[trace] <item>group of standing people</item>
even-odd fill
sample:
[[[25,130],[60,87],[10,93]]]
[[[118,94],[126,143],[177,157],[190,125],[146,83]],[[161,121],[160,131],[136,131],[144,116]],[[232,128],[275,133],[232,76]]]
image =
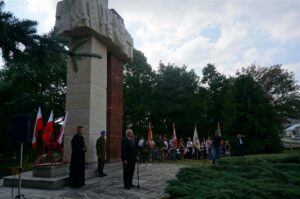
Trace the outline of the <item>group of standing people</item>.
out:
[[[206,159],[213,160],[214,155],[223,155],[230,156],[230,145],[228,141],[224,142],[222,138],[215,138],[216,136],[212,139],[209,136],[207,139],[203,138],[197,146],[192,140],[189,136],[185,142],[181,137],[178,142],[172,138],[168,140],[167,138],[157,134],[151,144],[145,141],[143,137],[139,137],[137,140],[138,146],[138,154],[140,158],[140,163],[150,162],[155,161],[169,160],[173,161],[175,160],[190,159]],[[214,152],[214,148],[220,148],[219,152]]]
[[[87,149],[85,145],[83,134],[83,128],[82,126],[78,126],[76,130],[76,134],[73,137],[71,141],[72,152],[71,157],[70,167],[69,180],[71,186],[75,188],[78,188],[85,185],[85,153]],[[105,132],[103,129],[101,132],[101,136],[97,139],[96,146],[97,155],[98,159],[98,171],[99,177],[103,177],[108,176],[103,172],[106,152],[106,147]]]
[[[192,142],[191,138],[187,139],[186,144],[181,138],[178,142],[173,138],[168,141],[167,138],[159,135],[150,143],[146,142],[143,137],[136,139],[131,129],[126,129],[126,135],[122,141],[121,146],[121,158],[123,165],[123,180],[125,189],[130,189],[135,187],[132,183],[133,176],[138,156],[141,163],[156,160],[174,160],[187,158],[192,159],[206,158],[212,161],[213,164],[217,163],[221,154],[230,156],[230,146],[228,141],[223,142],[222,137],[217,130],[213,138],[202,139],[199,146]],[[72,151],[70,166],[70,185],[73,187],[80,187],[85,185],[85,152],[87,151],[82,134],[83,130],[83,126],[77,126],[77,135],[74,135],[71,141]],[[103,171],[106,152],[106,146],[105,131],[101,130],[101,135],[97,140],[96,145],[98,161],[98,167],[99,177],[105,177],[106,175]],[[239,155],[242,156],[244,152],[245,135],[238,134],[236,138]]]
[[[81,187],[85,185],[85,153],[87,150],[84,140],[83,133],[83,127],[78,125],[76,132],[71,141],[72,152],[71,157],[70,167],[69,180],[71,187],[77,188]],[[133,131],[130,129],[126,129],[126,135],[122,141],[121,153],[121,157],[123,165],[123,174],[124,188],[129,189],[135,186],[132,183],[135,166],[137,159],[137,150],[136,152],[137,146],[134,137]],[[96,146],[98,161],[98,167],[99,177],[104,177],[108,175],[103,172],[106,152],[105,150],[106,148],[105,132],[103,129],[101,132],[101,136],[97,139]]]

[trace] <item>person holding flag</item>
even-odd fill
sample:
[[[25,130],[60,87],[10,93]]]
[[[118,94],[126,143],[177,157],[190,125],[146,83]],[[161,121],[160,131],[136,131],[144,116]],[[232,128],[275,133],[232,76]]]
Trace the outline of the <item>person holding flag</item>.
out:
[[[148,159],[151,163],[153,160],[153,150],[154,146],[153,135],[150,121],[149,123],[148,130],[148,138],[146,144],[148,148]]]
[[[177,139],[175,127],[175,123],[173,123],[173,134],[172,138],[174,146],[177,147]]]
[[[148,137],[147,142],[149,146],[153,147],[154,142],[153,141],[153,135],[150,121],[149,123],[148,130]]]
[[[173,123],[173,132],[172,139],[170,141],[169,145],[171,156],[171,158],[172,162],[174,160],[175,162],[176,158],[176,154],[177,144],[177,139],[175,127],[175,123]]]
[[[32,149],[34,150],[36,148],[37,142],[38,132],[42,130],[43,130],[43,121],[42,116],[41,109],[39,106],[37,116],[36,118],[34,130],[33,134],[32,143]]]
[[[215,135],[212,140],[212,150],[213,164],[215,164],[220,158],[221,143],[222,139],[220,134],[221,132],[221,130],[220,132],[218,128],[215,132]]]
[[[199,155],[200,147],[201,147],[197,132],[197,130],[196,125],[194,129],[193,141],[192,143],[195,150],[195,159],[198,159]]]
[[[190,137],[188,137],[187,144],[186,148],[188,149],[188,158],[191,159],[192,159],[192,156],[193,152],[192,154],[193,150],[193,143]]]

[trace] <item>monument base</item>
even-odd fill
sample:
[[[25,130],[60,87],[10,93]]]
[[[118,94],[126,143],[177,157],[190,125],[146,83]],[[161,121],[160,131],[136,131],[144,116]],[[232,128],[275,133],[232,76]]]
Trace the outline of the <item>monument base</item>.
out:
[[[34,170],[33,171],[33,176],[36,177],[55,177],[64,175],[68,173],[69,171],[68,167],[69,168],[68,164],[53,165],[49,164],[43,165],[45,164],[40,164],[42,165],[35,166]]]
[[[22,173],[22,177],[21,186],[27,188],[48,189],[58,189],[69,185],[69,176],[68,171],[66,174],[54,177],[39,177],[33,176],[33,171],[28,171],[30,172],[26,172]],[[13,186],[14,187],[18,187],[18,185],[19,181],[18,176],[8,176],[3,178],[3,186],[9,187]],[[89,179],[96,176],[97,175],[97,171],[93,169],[90,169],[85,171],[85,175],[86,179]]]
[[[47,189],[58,189],[69,185],[69,169],[68,172],[63,175],[51,177],[37,177],[33,176],[33,171],[26,172],[22,173],[22,179],[21,183],[22,187],[26,188]],[[118,161],[114,163],[109,163],[105,164],[104,168],[104,172],[108,174],[108,175],[112,175],[116,173],[118,171],[122,170],[122,162]],[[18,187],[18,175],[14,175],[16,176],[8,176],[3,178],[3,186],[9,187],[14,186],[14,187]],[[87,180],[97,176],[99,172],[95,169],[86,169],[85,174],[86,181]]]

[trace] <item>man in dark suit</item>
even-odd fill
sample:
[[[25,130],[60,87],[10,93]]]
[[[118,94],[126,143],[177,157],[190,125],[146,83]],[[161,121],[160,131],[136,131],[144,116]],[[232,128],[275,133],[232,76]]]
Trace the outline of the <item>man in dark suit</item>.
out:
[[[136,148],[136,143],[134,139],[133,131],[131,129],[127,129],[125,138],[122,141],[121,153],[121,157],[123,164],[123,174],[124,188],[127,189],[134,187],[134,186],[132,183],[135,167],[136,160],[137,160]]]
[[[218,163],[219,159],[220,159],[220,155],[221,145],[222,139],[220,133],[219,129],[218,131],[217,129],[215,132],[215,135],[212,140],[212,148],[213,158],[212,160],[213,164]]]
[[[243,156],[244,154],[244,148],[245,140],[245,136],[239,133],[238,134],[236,139],[237,141],[237,145],[239,152],[239,156]]]

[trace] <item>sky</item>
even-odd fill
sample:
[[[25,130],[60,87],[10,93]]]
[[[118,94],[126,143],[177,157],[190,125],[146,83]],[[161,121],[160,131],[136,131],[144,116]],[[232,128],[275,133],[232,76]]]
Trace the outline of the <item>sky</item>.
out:
[[[156,70],[160,62],[174,64],[178,66],[186,65],[190,69],[195,69],[197,74],[201,76],[202,68],[209,63],[214,63],[218,71],[227,75],[234,75],[237,70],[252,64],[269,67],[278,64],[282,64],[284,68],[294,72],[299,85],[300,82],[300,0],[295,0],[109,0],[109,8],[113,8],[125,19],[125,26],[134,39],[134,47],[144,53],[152,67]],[[5,10],[14,13],[18,18],[35,20],[39,22],[38,33],[46,33],[54,27],[56,4],[59,0],[5,0]]]

